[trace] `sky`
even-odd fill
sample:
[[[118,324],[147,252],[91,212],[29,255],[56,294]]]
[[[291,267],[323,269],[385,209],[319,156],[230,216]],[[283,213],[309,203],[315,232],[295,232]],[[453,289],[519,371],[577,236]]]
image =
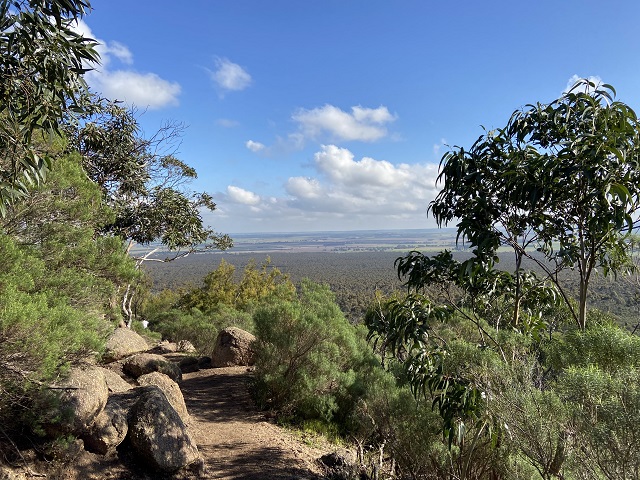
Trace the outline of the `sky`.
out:
[[[189,188],[213,194],[217,211],[202,213],[206,223],[221,233],[334,231],[435,227],[426,209],[439,190],[436,181],[441,156],[454,146],[469,147],[485,130],[504,126],[513,111],[532,103],[553,101],[580,76],[614,85],[620,100],[640,111],[640,2],[634,0],[451,1],[405,0],[215,0],[169,1],[91,0],[93,10],[77,28],[100,43],[101,65],[86,76],[92,89],[108,98],[118,99],[137,109],[144,134],[150,136],[169,121],[185,126],[176,155],[198,171],[198,178]]]

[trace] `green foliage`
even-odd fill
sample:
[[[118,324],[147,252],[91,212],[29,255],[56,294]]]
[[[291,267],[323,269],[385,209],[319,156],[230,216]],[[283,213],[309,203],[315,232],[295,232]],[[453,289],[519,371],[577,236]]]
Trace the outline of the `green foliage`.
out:
[[[88,313],[71,305],[71,299],[65,297],[54,287],[48,286],[48,279],[57,272],[48,268],[47,264],[31,252],[22,248],[13,240],[5,235],[0,235],[0,341],[0,418],[4,425],[13,426],[31,413],[30,409],[44,382],[52,380],[70,362],[86,356],[91,356],[100,351],[110,325],[96,314]]]
[[[127,257],[118,238],[97,236],[96,232],[111,214],[101,203],[101,193],[84,175],[77,156],[61,156],[54,164],[47,183],[41,185],[22,201],[12,205],[0,223],[0,327],[0,422],[15,427],[18,422],[37,422],[38,402],[48,395],[44,389],[49,381],[61,374],[69,363],[99,353],[111,325],[103,319],[116,311],[113,304],[118,291],[117,283],[129,281],[137,275],[133,261]]]
[[[142,310],[142,316],[148,320],[151,328],[161,333],[164,338],[174,341],[189,340],[202,354],[211,355],[219,331],[230,326],[235,326],[251,332],[255,330],[251,313],[263,304],[278,299],[292,299],[295,294],[295,286],[279,270],[270,266],[268,257],[259,269],[253,260],[245,268],[241,278],[235,279],[235,267],[223,260],[216,269],[207,274],[201,287],[177,291],[166,290],[147,299]]]
[[[335,298],[328,287],[303,281],[300,287],[298,299],[278,299],[257,310],[254,317],[258,342],[258,359],[256,365],[257,396],[262,404],[285,414],[304,419],[320,419],[328,422],[337,417],[344,416],[353,400],[351,389],[356,388],[356,370],[360,364],[367,361],[362,342],[358,340],[354,327],[349,324],[335,302]]]
[[[5,233],[16,239],[23,248],[32,250],[46,265],[52,274],[42,279],[38,287],[55,290],[72,305],[90,310],[103,311],[105,303],[114,305],[118,291],[116,286],[139,277],[134,264],[124,253],[120,238],[96,236],[96,231],[112,219],[112,213],[101,201],[100,189],[87,179],[77,155],[60,156],[50,172],[48,182],[40,186],[21,202],[11,207],[0,224]]]
[[[616,375],[627,369],[640,367],[640,338],[618,327],[608,319],[595,320],[596,315],[603,316],[598,312],[594,312],[590,316],[593,320],[592,325],[583,331],[575,329],[568,331],[548,348],[548,362],[557,372],[563,368],[578,367],[595,367],[608,373]]]
[[[242,276],[239,281],[235,281],[235,267],[227,262],[222,260],[217,268],[205,276],[202,287],[189,290],[177,303],[182,309],[189,309],[196,308],[204,312],[214,310],[220,305],[229,305],[241,311],[251,312],[261,302],[270,297],[277,297],[285,299],[294,298],[295,288],[289,277],[276,268],[271,266],[271,262],[268,256],[259,269],[253,259],[245,266]]]
[[[572,411],[573,431],[573,440],[579,448],[575,449],[575,468],[583,478],[632,479],[637,478],[640,471],[640,461],[637,452],[640,447],[640,436],[634,427],[640,420],[640,370],[636,367],[627,368],[612,375],[605,370],[594,366],[577,368],[573,367],[567,369],[559,381],[558,389]]]
[[[215,204],[209,194],[188,192],[186,185],[197,176],[196,171],[174,156],[184,126],[177,124],[166,123],[155,135],[148,139],[143,137],[134,111],[123,107],[117,103],[93,97],[91,107],[77,119],[71,119],[65,126],[65,132],[69,140],[69,149],[80,153],[87,175],[102,191],[104,201],[115,211],[115,217],[102,231],[144,245],[158,240],[170,250],[192,252],[200,248],[228,248],[233,244],[227,235],[219,235],[204,225],[201,214],[202,209],[214,211]]]
[[[597,85],[584,79],[549,105],[537,104],[514,112],[506,127],[481,136],[470,149],[457,148],[442,156],[440,179],[444,187],[429,208],[440,226],[458,219],[458,239],[469,244],[476,256],[483,261],[494,261],[499,247],[505,244],[513,249],[517,259],[516,276],[523,256],[534,261],[556,285],[580,328],[585,328],[588,290],[592,275],[600,267],[604,274],[624,270],[629,265],[627,235],[634,226],[634,215],[640,206],[640,125],[634,111],[626,104],[613,100],[616,91],[610,85]],[[566,268],[576,268],[580,277],[577,312],[564,289],[562,279],[556,272]],[[545,256],[542,260],[531,254],[532,246]]]
[[[0,5],[0,69],[2,73],[0,83],[0,189],[0,214],[4,215],[8,206],[18,199],[27,196],[29,189],[44,179],[52,160],[34,139],[60,133],[60,125],[64,117],[72,111],[81,111],[86,86],[82,76],[86,70],[85,63],[98,61],[94,40],[81,37],[73,28],[75,21],[83,17],[90,7],[89,1],[80,0],[63,0],[20,2],[1,0]]]
[[[161,334],[164,339],[176,342],[182,340],[187,340],[191,342],[200,354],[211,356],[214,348],[219,331],[230,326],[236,326],[248,331],[253,331],[253,324],[250,314],[238,311],[227,305],[220,305],[215,309],[204,313],[196,308],[186,311],[182,309],[172,309],[158,313],[150,318],[150,328]]]

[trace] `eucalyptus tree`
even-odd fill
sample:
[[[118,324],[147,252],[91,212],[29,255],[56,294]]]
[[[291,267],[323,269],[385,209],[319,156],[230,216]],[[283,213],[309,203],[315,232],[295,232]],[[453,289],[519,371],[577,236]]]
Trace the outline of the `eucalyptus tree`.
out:
[[[45,178],[51,159],[39,145],[47,144],[40,138],[59,134],[61,121],[67,112],[82,110],[82,100],[86,87],[83,77],[87,63],[99,61],[94,41],[74,31],[74,23],[84,16],[90,8],[88,0],[40,0],[20,1],[0,0],[0,214],[5,215],[7,206],[17,199],[25,196],[30,188]]]
[[[444,187],[428,208],[441,227],[457,219],[458,239],[469,244],[478,258],[496,259],[498,247],[506,245],[514,249],[519,267],[523,256],[533,260],[556,285],[580,328],[586,328],[588,288],[593,275],[600,268],[604,274],[622,272],[629,264],[627,235],[631,233],[640,204],[640,124],[632,108],[615,99],[615,89],[609,85],[598,85],[582,79],[570,90],[549,104],[535,104],[514,112],[505,128],[489,132],[479,138],[469,150],[458,147],[443,155],[439,180]],[[577,270],[579,277],[578,308],[574,306],[558,272],[568,268]],[[543,257],[532,253],[536,249]]]
[[[491,416],[489,399],[500,394],[500,365],[508,367],[521,358],[536,358],[546,320],[566,315],[556,299],[562,299],[579,329],[586,329],[588,284],[597,268],[605,274],[621,272],[629,265],[629,240],[640,205],[640,125],[633,109],[615,99],[615,90],[610,85],[596,85],[584,79],[552,103],[530,105],[514,112],[504,128],[486,132],[468,150],[457,146],[443,156],[439,178],[443,188],[428,208],[440,227],[456,221],[458,242],[471,248],[472,257],[460,263],[448,251],[431,257],[413,251],[395,261],[398,274],[408,288],[408,295],[382,305],[365,318],[370,338],[382,342],[384,350],[402,361],[414,394],[430,398],[443,420],[443,431],[451,444],[463,442],[466,432],[472,433],[475,441],[501,428]],[[577,309],[560,273],[564,269],[577,269],[580,281]],[[496,269],[499,248],[509,246],[516,256],[516,270],[512,273]],[[524,258],[536,263],[545,274],[540,279],[523,268]],[[566,447],[563,431],[558,437],[556,453]],[[560,456],[549,471],[557,472],[562,465]]]
[[[147,246],[159,241],[160,246],[149,248],[143,253],[134,256],[139,267],[145,261],[167,261],[188,255],[198,250],[212,248],[225,249],[233,245],[229,236],[217,233],[207,226],[202,217],[202,210],[213,211],[217,207],[207,192],[193,192],[188,188],[189,182],[198,177],[196,171],[175,156],[184,127],[180,124],[167,122],[152,136],[145,138],[136,117],[136,111],[118,103],[93,96],[91,106],[86,113],[76,118],[70,118],[65,127],[69,150],[80,152],[87,175],[102,190],[104,202],[114,210],[114,220],[103,227],[102,234],[118,236],[125,241],[127,253],[133,253],[132,247],[136,244]],[[131,289],[127,289],[122,304],[124,313],[131,319]],[[171,253],[161,259],[151,257],[162,247]]]

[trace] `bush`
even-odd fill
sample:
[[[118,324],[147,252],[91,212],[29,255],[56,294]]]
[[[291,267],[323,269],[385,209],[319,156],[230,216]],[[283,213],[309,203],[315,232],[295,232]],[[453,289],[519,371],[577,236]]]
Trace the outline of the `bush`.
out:
[[[37,400],[42,387],[64,371],[64,367],[74,360],[94,355],[102,349],[110,325],[97,315],[84,312],[68,304],[66,299],[55,290],[40,290],[38,286],[49,273],[44,262],[20,248],[10,238],[0,235],[0,338],[0,423],[6,426],[18,424],[34,414],[33,405]]]
[[[219,331],[230,326],[235,326],[249,331],[253,331],[253,323],[250,315],[236,310],[228,306],[220,305],[215,309],[206,313],[194,308],[187,312],[183,310],[175,308],[156,314],[154,318],[150,320],[150,328],[161,334],[164,339],[175,342],[182,340],[189,340],[200,354],[211,356]]]
[[[137,277],[134,263],[126,254],[121,239],[99,236],[99,229],[111,218],[111,212],[103,205],[100,190],[88,180],[76,154],[57,158],[45,184],[38,186],[28,197],[14,204],[0,221],[0,343],[0,424],[5,428],[37,427],[39,402],[49,400],[47,384],[62,374],[70,363],[100,353],[111,325],[104,319],[116,310],[117,285]]]
[[[333,294],[328,286],[315,284],[306,280],[300,285],[298,299],[288,301],[280,299],[258,309],[254,317],[258,341],[256,371],[257,396],[262,405],[277,410],[283,414],[302,419],[319,419],[329,422],[337,416],[345,417],[344,411],[352,401],[351,391],[356,383],[356,370],[362,359],[361,346],[354,327],[350,325],[337,305]]]
[[[276,268],[271,266],[271,260],[267,257],[259,269],[253,259],[245,266],[242,276],[239,281],[235,281],[235,267],[222,259],[218,268],[205,275],[202,287],[190,289],[178,299],[177,305],[184,310],[195,308],[206,313],[217,309],[222,305],[230,306],[244,312],[253,312],[255,308],[268,298],[278,297],[285,299],[292,299],[295,293],[295,288],[289,277]]]

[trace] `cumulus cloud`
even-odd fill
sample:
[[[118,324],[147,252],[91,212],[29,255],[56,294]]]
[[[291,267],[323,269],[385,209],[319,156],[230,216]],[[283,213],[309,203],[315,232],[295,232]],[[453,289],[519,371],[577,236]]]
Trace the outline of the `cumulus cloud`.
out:
[[[77,20],[76,31],[86,37],[94,39],[98,42],[96,48],[101,58],[101,65],[87,65],[94,69],[86,74],[86,80],[91,87],[104,96],[113,100],[120,100],[129,104],[151,109],[158,109],[166,106],[177,105],[181,88],[178,83],[168,81],[153,73],[140,73],[129,68],[123,69],[112,69],[114,59],[129,67],[133,65],[133,55],[128,47],[117,41],[106,41],[96,38],[88,25],[82,20]]]
[[[215,62],[216,69],[210,73],[212,79],[220,90],[224,92],[229,91],[240,91],[245,89],[251,85],[252,79],[249,73],[244,68],[237,64],[230,61],[229,59],[216,57]]]
[[[318,180],[317,179],[302,177],[290,177],[286,183],[285,188],[288,194],[295,198],[312,199],[317,199],[321,197],[324,192]]]
[[[256,142],[252,140],[248,140],[245,144],[246,148],[256,153],[264,150],[265,149],[265,145],[259,142]]]
[[[315,108],[310,110],[301,109],[293,114],[292,119],[297,122],[302,133],[307,137],[314,139],[319,139],[326,135],[335,140],[356,140],[370,142],[378,140],[386,136],[388,132],[385,125],[395,120],[396,116],[391,114],[385,105],[374,109],[358,106],[352,107],[350,113],[332,105],[327,104],[322,107]]]
[[[435,163],[398,163],[366,157],[357,158],[350,150],[333,145],[323,145],[313,157],[312,174],[307,176],[292,176],[284,182],[285,195],[275,197],[251,192],[232,185],[214,195],[218,208],[212,217],[206,217],[216,229],[233,233],[238,232],[374,229],[409,228],[426,228],[434,226],[434,222],[427,217],[426,212],[429,203],[438,194],[435,184],[439,166]]]
[[[141,74],[133,71],[119,70],[111,72],[107,71],[90,75],[92,86],[108,98],[122,100],[128,104],[148,107],[150,109],[158,109],[170,105],[176,105],[178,102],[177,98],[181,89],[177,83],[169,82],[152,73]]]
[[[282,136],[277,136],[274,142],[268,145],[251,141],[247,142],[246,146],[255,153],[268,157],[279,157],[303,149],[309,140],[318,141],[354,141],[373,142],[389,135],[387,125],[396,120],[397,116],[389,112],[387,107],[368,108],[360,106],[351,107],[351,112],[346,112],[332,105],[327,104],[321,107],[310,109],[300,108],[293,113],[291,118],[297,125],[297,130]]]
[[[250,191],[231,185],[227,186],[227,193],[229,200],[235,203],[252,206],[258,205],[261,201],[260,196]]]
[[[575,74],[571,77],[570,77],[564,90],[563,93],[570,91],[575,83],[585,77],[581,77]],[[604,83],[599,76],[590,76],[586,78],[591,82],[598,86]],[[584,85],[581,89],[584,93],[588,90]]]
[[[426,205],[435,195],[435,181],[438,171],[437,164],[418,164],[410,165],[405,163],[395,164],[385,160],[378,160],[368,157],[356,160],[352,152],[334,145],[326,145],[314,155],[314,166],[320,178],[291,177],[286,185],[287,193],[293,197],[292,201],[301,207],[317,211],[363,214],[397,215],[426,210]]]

